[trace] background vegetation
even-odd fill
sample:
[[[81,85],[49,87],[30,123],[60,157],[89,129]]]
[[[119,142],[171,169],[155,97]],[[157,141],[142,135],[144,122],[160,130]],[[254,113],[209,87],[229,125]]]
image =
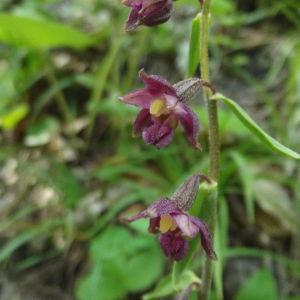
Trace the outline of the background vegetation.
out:
[[[132,34],[124,34],[124,25],[128,12],[118,0],[5,0],[0,2],[0,178],[0,299],[69,299],[92,300],[139,299],[146,293],[149,300],[156,282],[169,272],[170,265],[162,255],[155,238],[146,233],[147,222],[141,221],[128,227],[120,221],[122,216],[135,212],[161,195],[167,195],[187,176],[195,171],[207,172],[207,120],[203,102],[199,98],[195,106],[201,118],[203,154],[188,148],[182,135],[178,134],[170,147],[162,152],[131,138],[131,126],[136,110],[118,102],[117,97],[142,84],[137,80],[137,71],[143,66],[148,73],[161,74],[175,82],[184,78],[189,70],[188,57],[191,21],[199,9],[197,0],[178,0],[172,21],[150,31],[145,27]],[[224,290],[224,299],[247,300],[300,299],[300,217],[300,170],[298,162],[272,153],[248,133],[230,112],[223,108],[220,115],[222,147],[222,161],[220,205],[216,243],[219,259],[216,265],[213,299],[217,299]],[[213,0],[211,48],[213,82],[220,91],[239,102],[272,135],[295,150],[300,150],[300,5],[298,0],[275,1],[271,0]],[[202,255],[194,268],[198,273]]]

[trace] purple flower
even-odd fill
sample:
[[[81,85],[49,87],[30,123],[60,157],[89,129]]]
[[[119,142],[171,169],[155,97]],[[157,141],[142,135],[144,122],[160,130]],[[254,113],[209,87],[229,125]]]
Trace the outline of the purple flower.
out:
[[[131,11],[128,18],[126,25],[126,30],[129,31],[135,29],[138,25],[154,26],[166,22],[170,18],[172,10],[173,5],[172,0],[123,0],[122,3],[127,6],[131,7]]]
[[[199,122],[197,116],[186,104],[182,102],[175,89],[168,81],[161,77],[156,75],[147,75],[142,69],[139,73],[139,77],[144,83],[146,87],[128,94],[120,98],[120,100],[126,103],[140,107],[141,109],[133,125],[133,136],[141,136],[146,144],[152,144],[158,148],[162,148],[166,146],[171,142],[175,130],[179,122],[183,127],[188,140],[195,148],[200,148],[199,140]]]
[[[188,209],[191,205],[191,198],[195,199],[196,193],[199,183],[200,175],[194,175],[187,180],[175,193],[171,198],[162,198],[156,201],[145,210],[129,218],[128,221],[131,222],[143,218],[149,218],[150,220],[148,231],[151,233],[160,233],[159,240],[162,250],[167,257],[173,260],[182,260],[188,252],[188,243],[187,238],[193,239],[199,234],[200,234],[202,246],[209,258],[214,259],[216,258],[215,252],[213,251],[212,240],[208,227],[205,222],[195,217],[188,214],[184,209],[182,203],[186,203]]]

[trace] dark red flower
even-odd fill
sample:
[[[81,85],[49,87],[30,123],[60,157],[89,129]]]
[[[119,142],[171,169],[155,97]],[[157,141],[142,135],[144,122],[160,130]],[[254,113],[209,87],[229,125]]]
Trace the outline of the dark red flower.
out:
[[[139,73],[140,79],[145,83],[146,87],[128,94],[120,98],[120,100],[126,103],[140,107],[141,109],[133,125],[133,136],[141,136],[146,144],[151,144],[159,148],[165,147],[171,142],[175,130],[179,122],[183,127],[188,140],[195,148],[201,148],[198,140],[199,136],[199,122],[197,116],[186,104],[182,102],[175,89],[168,81],[161,77],[156,75],[147,75],[142,69]]]
[[[131,7],[131,11],[128,18],[126,25],[126,29],[127,31],[135,29],[138,25],[154,26],[166,22],[170,18],[173,6],[172,0],[123,0],[122,3],[127,6]]]
[[[161,247],[168,258],[175,260],[180,260],[184,258],[188,251],[188,243],[186,238],[194,238],[200,233],[202,246],[209,258],[213,259],[217,258],[213,249],[211,236],[208,227],[205,222],[195,217],[188,214],[184,208],[188,209],[192,203],[191,199],[195,199],[197,189],[198,189],[200,175],[193,175],[179,188],[171,198],[163,198],[156,201],[145,210],[129,218],[128,221],[131,222],[143,218],[150,218],[149,228],[148,229],[150,233],[161,233],[159,239]],[[187,206],[182,205],[184,202]]]

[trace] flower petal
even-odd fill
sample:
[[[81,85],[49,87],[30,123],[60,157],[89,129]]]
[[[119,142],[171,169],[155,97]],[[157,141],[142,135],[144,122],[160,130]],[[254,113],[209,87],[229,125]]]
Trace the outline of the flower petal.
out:
[[[142,135],[143,139],[146,144],[151,144],[155,146],[159,149],[167,146],[171,141],[174,135],[173,128],[166,124],[161,124],[160,122],[156,121],[152,125],[148,127],[143,130]]]
[[[198,227],[200,234],[201,238],[201,242],[202,246],[206,253],[209,258],[215,260],[217,259],[217,257],[213,249],[213,244],[211,235],[208,227],[206,223],[195,217],[191,217],[193,223]]]
[[[183,234],[184,235],[188,237],[193,238],[196,236],[199,231],[199,230],[198,226],[194,223],[192,217],[188,215],[181,213],[177,214],[172,214],[172,216],[177,224],[177,225]]]
[[[126,219],[127,222],[132,222],[138,220],[142,218],[146,218],[149,217],[147,208],[146,210],[142,211],[137,214]]]
[[[176,90],[175,89],[172,85],[172,84],[162,77],[157,75],[148,75],[143,69],[139,71],[139,76],[142,81],[146,84],[148,89],[149,89],[149,92],[155,95],[161,95],[165,93],[166,94],[171,95],[177,98]]]
[[[135,215],[128,218],[127,219],[128,222],[132,222],[139,219],[144,218],[148,218],[153,219],[159,217],[163,215],[174,213],[178,213],[180,212],[177,207],[175,202],[171,200],[168,198],[162,198],[152,203],[146,210],[142,211]],[[151,223],[150,226],[152,226]]]
[[[133,7],[137,7],[142,5],[142,1],[144,0],[122,0],[122,4],[123,4],[127,6]]]
[[[136,29],[140,23],[139,11],[137,9],[133,8],[132,9],[129,14],[128,18],[126,22],[126,31],[130,31]]]
[[[177,105],[176,110],[176,114],[178,117],[185,131],[188,141],[196,148],[201,149],[201,147],[199,141],[199,132],[200,128],[198,118],[196,114],[188,107],[185,104],[181,103]]]
[[[124,96],[119,98],[122,102],[133,105],[138,106],[142,108],[149,108],[151,103],[153,99],[153,95],[150,93],[149,93],[148,89],[141,89],[136,91],[135,91]]]
[[[151,115],[149,111],[149,109],[142,109],[137,116],[135,121],[133,125],[133,132],[132,130],[133,136],[136,136],[140,134],[144,128],[150,126],[152,121],[151,119]]]
[[[165,255],[170,259],[178,261],[183,259],[186,255],[188,251],[189,247],[188,242],[177,232],[168,232],[159,236],[159,241],[162,249]]]
[[[152,26],[160,24],[167,21],[171,16],[173,5],[172,0],[146,0],[143,2],[143,6],[140,12],[140,17],[141,23],[146,25],[148,26]]]

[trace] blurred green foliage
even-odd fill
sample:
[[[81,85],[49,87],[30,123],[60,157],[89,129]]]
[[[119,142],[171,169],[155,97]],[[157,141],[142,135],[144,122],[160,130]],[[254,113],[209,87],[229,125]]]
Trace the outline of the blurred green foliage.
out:
[[[0,155],[0,205],[1,275],[21,278],[64,259],[64,272],[56,271],[54,277],[64,274],[54,288],[78,299],[104,300],[117,299],[140,299],[142,294],[151,299],[151,293],[169,288],[167,275],[171,266],[163,257],[154,237],[146,235],[146,222],[129,227],[121,222],[123,216],[135,212],[158,197],[169,195],[185,177],[196,171],[207,172],[207,116],[201,98],[195,106],[201,120],[201,141],[204,149],[202,153],[196,153],[179,133],[170,147],[161,152],[131,137],[131,128],[136,110],[118,102],[117,97],[142,85],[137,79],[137,71],[144,66],[148,72],[164,75],[174,82],[196,72],[195,62],[187,62],[192,21],[198,13],[198,0],[176,0],[175,13],[170,22],[153,29],[143,28],[132,34],[125,34],[123,30],[128,11],[118,0],[77,0],[73,1],[45,0],[7,1],[0,2],[0,138],[1,142]],[[279,155],[270,153],[268,148],[256,141],[229,111],[222,109],[220,115],[222,150],[222,166],[220,186],[220,205],[216,238],[216,248],[219,258],[216,264],[213,299],[219,299],[224,291],[225,299],[295,299],[299,293],[299,252],[300,174],[299,163]],[[214,84],[226,95],[238,102],[269,132],[285,144],[300,152],[300,39],[299,4],[297,0],[278,1],[264,0],[249,1],[213,0],[211,52],[212,61],[211,70]],[[50,284],[38,276],[33,286],[44,286]],[[194,272],[182,279],[185,285],[194,280]],[[195,274],[199,273],[202,255],[194,265]],[[155,287],[162,277],[165,281]]]

